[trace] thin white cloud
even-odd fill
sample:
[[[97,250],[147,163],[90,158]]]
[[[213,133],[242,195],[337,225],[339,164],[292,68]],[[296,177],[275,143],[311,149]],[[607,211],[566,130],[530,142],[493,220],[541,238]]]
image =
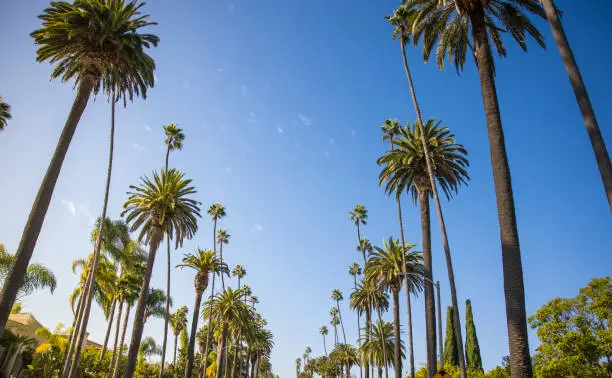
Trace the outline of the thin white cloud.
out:
[[[312,123],[312,122],[311,118],[308,117],[303,114],[298,114],[297,117],[300,122],[304,125],[306,126],[310,126]]]
[[[276,125],[276,128],[277,132],[282,134],[283,132],[284,134],[284,130],[280,125]]]
[[[244,97],[247,97],[247,87],[245,85],[241,85],[241,89],[240,87],[241,92]]]
[[[247,119],[247,122],[252,123],[257,123],[257,119],[256,114],[252,111],[251,110]]]
[[[61,204],[67,209],[72,216],[76,216],[77,212],[74,202],[67,200],[61,200]]]
[[[265,228],[264,226],[258,223],[253,226],[250,231],[252,232],[250,233],[257,233],[262,232]]]
[[[137,143],[132,143],[132,147],[136,149],[141,151],[144,150],[144,147]]]
[[[143,127],[147,132],[151,132],[152,130],[150,126],[146,124],[144,124]]]

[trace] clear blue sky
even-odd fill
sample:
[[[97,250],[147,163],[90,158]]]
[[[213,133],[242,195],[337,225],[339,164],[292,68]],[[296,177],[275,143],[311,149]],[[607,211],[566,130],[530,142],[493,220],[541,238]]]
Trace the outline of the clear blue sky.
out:
[[[185,150],[171,154],[171,165],[183,170],[193,179],[204,207],[220,200],[228,209],[222,224],[233,235],[224,253],[230,265],[243,264],[248,272],[245,281],[260,299],[259,310],[266,318],[277,343],[272,358],[274,370],[283,377],[294,375],[294,361],[309,344],[316,356],[324,352],[318,329],[329,321],[330,291],[339,287],[348,298],[352,284],[346,267],[359,259],[354,228],[347,213],[358,202],[368,207],[370,218],[362,233],[376,243],[398,232],[394,202],[378,187],[376,158],[386,151],[378,127],[387,117],[414,120],[397,44],[391,38],[391,28],[383,17],[395,8],[397,1],[362,2],[334,1],[297,2],[271,1],[150,1],[144,9],[160,24],[151,30],[162,38],[159,47],[151,52],[157,63],[157,83],[146,101],[138,100],[117,112],[116,156],[109,208],[111,217],[119,217],[129,184],[161,167],[164,159],[162,125],[173,121],[185,130]],[[534,47],[526,55],[510,44],[509,58],[497,61],[497,81],[513,181],[523,258],[528,315],[533,313],[546,301],[557,296],[573,296],[589,279],[611,273],[612,220],[580,114],[547,24],[538,22],[550,48],[546,51]],[[472,61],[459,78],[452,67],[442,73],[432,64],[423,65],[419,50],[408,49],[424,116],[443,119],[469,151],[471,181],[451,203],[444,203],[455,266],[460,303],[471,297],[485,368],[494,367],[508,353],[497,217],[480,89]],[[0,241],[15,252],[33,200],[74,97],[72,85],[49,80],[50,65],[35,63],[35,47],[28,34],[41,24],[36,17],[47,1],[1,2],[0,43],[4,48],[0,73],[0,94],[12,105],[13,119],[0,135]],[[69,150],[32,260],[52,267],[59,280],[55,296],[40,292],[27,298],[24,307],[50,328],[72,320],[67,298],[78,280],[70,271],[70,262],[89,253],[92,220],[101,212],[109,126],[109,106],[103,97],[89,103]],[[612,33],[611,3],[558,1],[568,33],[608,144],[612,148],[610,96],[612,45],[600,42]],[[172,291],[175,304],[193,306],[193,272],[174,271]],[[451,304],[437,224],[432,224],[435,277],[441,281],[443,306]],[[211,247],[212,223],[204,216],[197,236],[172,256],[173,265],[198,246]],[[414,305],[415,361],[425,362],[424,311],[421,297]],[[405,201],[405,221],[409,241],[420,244],[418,212]],[[101,341],[106,325],[97,306],[89,326],[93,339]],[[356,338],[356,318],[345,301],[341,309],[350,341]],[[151,286],[163,288],[166,259],[159,254]],[[163,321],[151,320],[144,333],[161,341]],[[530,332],[530,347],[537,347],[537,336]]]

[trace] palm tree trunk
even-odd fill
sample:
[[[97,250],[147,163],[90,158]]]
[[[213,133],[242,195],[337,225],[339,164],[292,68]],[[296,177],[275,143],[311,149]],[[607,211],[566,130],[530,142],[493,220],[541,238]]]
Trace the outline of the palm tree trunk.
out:
[[[229,354],[226,350],[225,356],[224,367],[225,365],[224,373],[224,377],[227,378],[228,378],[229,370],[228,360],[229,358]],[[230,340],[228,343],[228,348],[230,347],[231,341],[231,334],[230,336]]]
[[[393,302],[394,330],[394,369],[396,378],[402,378],[402,366],[400,346],[400,326],[399,303],[399,287],[398,290],[392,290]]]
[[[223,263],[223,242],[221,242],[219,243],[220,255],[220,259]],[[222,290],[226,289],[225,288],[224,283],[224,276],[225,275],[221,274],[222,286]]]
[[[210,326],[212,318],[212,313],[211,309],[212,303],[212,299],[214,295],[215,281],[215,275],[213,272],[212,276],[211,293],[210,297],[208,325],[207,330],[206,344],[204,358],[203,370],[206,371],[208,360],[207,356],[208,356],[210,345],[210,338],[212,330]],[[216,232],[217,222],[216,217],[213,223],[213,250],[216,256],[216,245],[217,247],[216,238]]]
[[[427,346],[427,365],[428,377],[432,377],[436,372],[437,357],[436,354],[436,331],[435,308],[435,301],[432,280],[432,263],[431,240],[430,217],[429,192],[420,190],[419,194],[420,212],[422,232],[423,260],[425,282],[424,283],[425,305],[426,336]]]
[[[239,335],[236,339],[232,366],[231,373],[231,378],[235,378],[235,372],[237,361],[237,357],[239,349],[240,343],[240,337]]]
[[[450,286],[452,302],[456,327],[456,335],[459,358],[460,378],[467,378],[465,362],[465,355],[463,349],[463,341],[461,331],[459,311],[453,270],[451,253],[444,220],[439,199],[436,181],[434,179],[432,164],[423,128],[424,124],[418,103],[415,89],[410,72],[406,56],[403,38],[400,40],[404,67],[411,93],[413,103],[418,119],[418,126],[421,132],[421,140],[426,162],[428,175],[436,208],[437,215],[439,222]],[[433,287],[431,283],[426,285],[426,299],[427,301],[427,287],[429,286],[430,297],[433,304]],[[435,365],[435,329],[433,329],[434,337],[433,352],[430,352],[428,347],[428,354],[433,353],[433,360]],[[435,314],[431,314],[434,320],[433,324],[435,328]],[[483,18],[483,28],[484,26],[484,16]]]
[[[472,32],[475,44],[474,48],[480,78],[483,101],[487,123],[490,150],[496,194],[502,251],[503,271],[511,371],[513,377],[522,377],[529,378],[533,377],[528,341],[523,274],[510,171],[508,162],[493,70],[493,63],[485,23],[484,11],[479,3],[476,10],[470,14],[472,25]],[[464,359],[461,353],[460,361]],[[458,322],[456,327],[460,330]]]
[[[378,367],[378,378],[383,378],[383,371],[381,367]]]
[[[78,332],[76,329],[78,325],[78,320],[83,307],[84,303],[82,299],[82,294],[79,298],[77,306],[77,310],[74,316],[73,322],[70,331],[68,342],[68,348],[65,352],[62,358],[62,362],[61,366],[65,366],[68,359],[72,354],[73,350],[74,340],[75,336]],[[86,283],[86,287],[87,285],[88,280],[87,278]]]
[[[245,364],[245,369],[244,373],[247,378],[248,378],[249,371],[249,367],[251,355],[251,352],[250,345],[247,345],[247,352]]]
[[[103,359],[106,352],[109,339],[112,327],[116,305],[116,299],[113,299],[112,303],[111,310],[109,317],[107,330],[106,332],[102,350],[100,356],[99,360],[101,363]]]
[[[173,364],[176,370],[176,364],[177,348],[178,338],[178,334],[175,335],[174,347]]]
[[[171,268],[170,241],[167,237],[167,293],[165,307],[164,326],[164,330],[162,346],[162,351],[160,371],[159,378],[163,378],[164,372],[165,359],[167,343],[167,338],[169,322],[170,312],[170,300]],[[168,161],[168,152],[166,162]],[[166,164],[166,172],[168,168]]]
[[[327,356],[326,341],[325,335],[321,335],[323,336],[324,350],[326,356]]]
[[[87,335],[87,329],[94,293],[94,289],[96,277],[100,256],[106,216],[112,173],[114,145],[115,117],[115,107],[116,99],[114,91],[111,100],[111,120],[109,144],[109,153],[103,205],[100,218],[101,220],[97,240],[95,245],[93,265],[90,271],[91,278],[90,283],[84,298],[85,303],[81,326],[77,341],[74,354],[74,359],[69,374],[70,378],[76,377],[77,370],[80,358],[80,354]],[[67,376],[65,371],[64,376]]]
[[[598,166],[610,209],[612,210],[612,164],[593,109],[588,93],[566,35],[558,14],[552,0],[541,0],[546,12],[547,18],[551,27],[552,33],[558,47],[563,62],[567,72],[582,115],[583,119],[595,156]]]
[[[360,349],[361,347],[361,334],[360,321],[360,317],[359,313],[357,313],[358,337],[358,345]],[[359,364],[360,378],[363,378],[363,373],[362,364]],[[357,288],[356,283],[356,275],[353,275],[354,281],[354,290],[358,289]],[[327,356],[327,351],[326,354]]]
[[[257,377],[255,375],[255,361],[251,361],[251,373],[250,377],[253,378]]]
[[[117,358],[115,364],[113,375],[114,378],[117,378],[119,375],[119,368],[121,361],[122,354],[124,342],[125,342],[125,338],[130,311],[132,306],[128,305],[123,326],[120,344],[119,345],[119,350],[117,354]]]
[[[115,336],[114,340],[112,357],[110,362],[109,371],[111,373],[115,364],[115,360],[117,355],[117,350],[120,332],[121,317],[122,315],[124,302],[125,301],[121,300],[119,306],[116,324]]]
[[[156,252],[163,237],[162,229],[155,228],[152,233],[149,247],[149,253],[146,270],[135,313],[132,331],[132,335],[126,365],[124,371],[124,378],[131,378],[133,376],[144,325],[144,317],[147,299]]]
[[[365,326],[366,330],[365,335],[365,342],[368,342],[369,340],[371,325],[371,312],[369,308],[367,308],[366,311],[366,322]],[[370,364],[368,359],[367,358],[363,360],[364,370],[364,378],[370,378]],[[372,378],[375,376],[372,372]]]
[[[341,312],[339,304],[339,301],[335,301],[337,302],[337,305],[339,317],[340,322],[343,335],[344,344],[346,344],[346,337],[344,328],[343,323]]]
[[[57,180],[71,141],[83,112],[85,109],[95,82],[95,78],[90,76],[84,76],[80,82],[75,99],[47,170],[39,189],[23,231],[21,240],[16,253],[14,263],[4,280],[4,284],[0,293],[0,338],[3,333],[11,310],[23,281],[48,209]]]
[[[360,250],[361,250],[364,262],[364,269],[367,262],[366,257],[365,250],[362,250],[361,247],[361,239],[359,222],[356,223],[356,224],[358,240],[357,248]]]
[[[221,338],[218,349],[217,358],[217,363],[216,378],[222,378],[222,373],[224,369],[224,362],[226,351],[225,346],[228,332],[228,328],[227,324],[223,324],[222,333]]]
[[[196,289],[196,295],[194,307],[193,311],[193,315],[191,329],[191,335],[189,341],[187,355],[187,359],[184,377],[187,378],[191,378],[193,373],[194,350],[195,346],[195,342],[197,331],[197,327],[199,316],[199,310],[203,293],[204,292]],[[198,278],[196,275],[196,281]]]
[[[381,345],[383,357],[383,361],[385,372],[385,378],[388,378],[388,367],[386,353],[386,340],[384,340],[384,332],[381,332]],[[384,324],[383,322],[380,308],[377,308],[378,319],[380,323],[381,327],[381,330],[385,329],[384,328]]]

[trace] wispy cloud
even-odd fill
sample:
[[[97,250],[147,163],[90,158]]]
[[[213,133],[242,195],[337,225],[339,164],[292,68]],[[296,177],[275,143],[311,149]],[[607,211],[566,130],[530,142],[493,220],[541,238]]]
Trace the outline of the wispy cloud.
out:
[[[241,89],[240,87],[241,92],[244,97],[247,97],[247,87],[245,85],[241,85]]]
[[[152,130],[150,126],[146,124],[144,124],[143,127],[147,132],[151,132]]]
[[[137,143],[132,143],[132,147],[136,149],[141,151],[144,150],[144,147]]]
[[[75,203],[71,201],[67,200],[61,200],[61,204],[67,209],[72,216],[76,216],[77,211],[76,210]]]
[[[95,220],[95,216],[91,213],[90,208],[90,202],[88,201],[82,203],[78,203],[78,204],[73,201],[62,199],[61,203],[66,209],[72,217],[79,217],[83,216],[83,217],[87,218],[90,224],[94,224]]]
[[[234,8],[235,10],[234,4],[230,4],[228,7],[228,9],[230,12],[234,12]]]
[[[264,226],[258,223],[257,223],[250,229],[251,233],[258,233],[262,232],[265,228]]]
[[[297,117],[300,122],[304,125],[306,126],[310,126],[312,123],[312,122],[311,118],[308,117],[303,114],[298,114]]]
[[[279,125],[277,123],[276,128],[277,132],[282,134],[283,132],[284,134],[284,129]]]
[[[247,122],[252,123],[257,123],[257,119],[256,114],[252,111],[251,110],[247,119]]]

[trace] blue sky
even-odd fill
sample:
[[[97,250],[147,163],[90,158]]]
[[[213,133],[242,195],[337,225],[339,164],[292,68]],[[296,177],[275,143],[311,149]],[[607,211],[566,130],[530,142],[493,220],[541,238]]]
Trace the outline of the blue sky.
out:
[[[348,220],[348,211],[358,202],[369,208],[369,221],[362,233],[376,243],[398,232],[394,203],[378,186],[376,158],[386,151],[378,127],[387,117],[414,120],[397,44],[391,38],[391,28],[383,18],[397,6],[397,1],[356,2],[202,1],[150,2],[144,9],[160,24],[151,30],[162,38],[159,47],[151,52],[157,63],[157,82],[146,101],[138,100],[117,112],[116,156],[109,207],[111,217],[119,217],[129,184],[161,167],[164,159],[162,125],[175,121],[187,134],[184,150],[171,155],[170,163],[194,180],[203,208],[221,200],[228,214],[221,224],[233,235],[224,253],[230,265],[243,264],[249,272],[244,280],[261,300],[258,309],[267,319],[276,341],[271,363],[282,378],[294,374],[294,360],[310,345],[315,355],[324,353],[318,327],[329,324],[330,290],[340,288],[347,298],[353,284],[347,272],[352,261],[359,261],[354,227]],[[528,315],[555,296],[573,296],[590,278],[611,274],[612,221],[593,156],[575,100],[547,24],[537,22],[549,45],[547,52],[530,43],[531,51],[526,55],[509,43],[509,58],[497,61],[497,82],[513,181],[523,259]],[[495,367],[508,352],[498,227],[485,124],[477,74],[470,60],[460,78],[452,68],[441,72],[432,64],[423,65],[419,49],[407,50],[424,116],[443,120],[469,152],[471,181],[451,203],[444,203],[462,312],[466,298],[471,298],[485,368]],[[0,44],[6,47],[0,72],[0,93],[12,107],[13,119],[0,137],[0,241],[11,251],[15,251],[30,208],[75,94],[71,84],[49,80],[50,65],[35,63],[35,47],[28,34],[40,25],[36,17],[48,2],[35,0],[26,2],[3,2],[0,14]],[[27,298],[24,307],[50,328],[72,320],[67,299],[78,279],[70,270],[70,262],[91,252],[90,228],[102,205],[110,107],[101,96],[88,104],[66,159],[32,260],[50,266],[60,279],[54,296],[40,292]],[[612,29],[606,17],[612,9],[608,2],[577,3],[561,0],[557,3],[565,11],[564,22],[608,144],[612,144],[612,111],[608,103],[612,74],[605,63],[612,57],[612,45],[600,42]],[[443,307],[451,304],[437,222],[433,219],[434,276],[441,281]],[[193,272],[174,271],[172,294],[175,304],[193,306]],[[172,264],[197,247],[211,248],[212,223],[205,215],[197,235],[172,256]],[[424,310],[421,297],[414,302],[415,362],[425,362]],[[405,200],[405,225],[409,241],[420,244],[418,211]],[[99,309],[94,309],[89,329],[94,340],[102,340],[106,325]],[[344,301],[342,309],[348,339],[356,339],[356,318]],[[151,286],[164,287],[165,257],[159,253]],[[153,320],[146,325],[145,336],[154,336],[161,345],[163,321]],[[530,330],[530,347],[537,347],[537,337]],[[401,307],[402,322],[405,326],[405,307]]]

